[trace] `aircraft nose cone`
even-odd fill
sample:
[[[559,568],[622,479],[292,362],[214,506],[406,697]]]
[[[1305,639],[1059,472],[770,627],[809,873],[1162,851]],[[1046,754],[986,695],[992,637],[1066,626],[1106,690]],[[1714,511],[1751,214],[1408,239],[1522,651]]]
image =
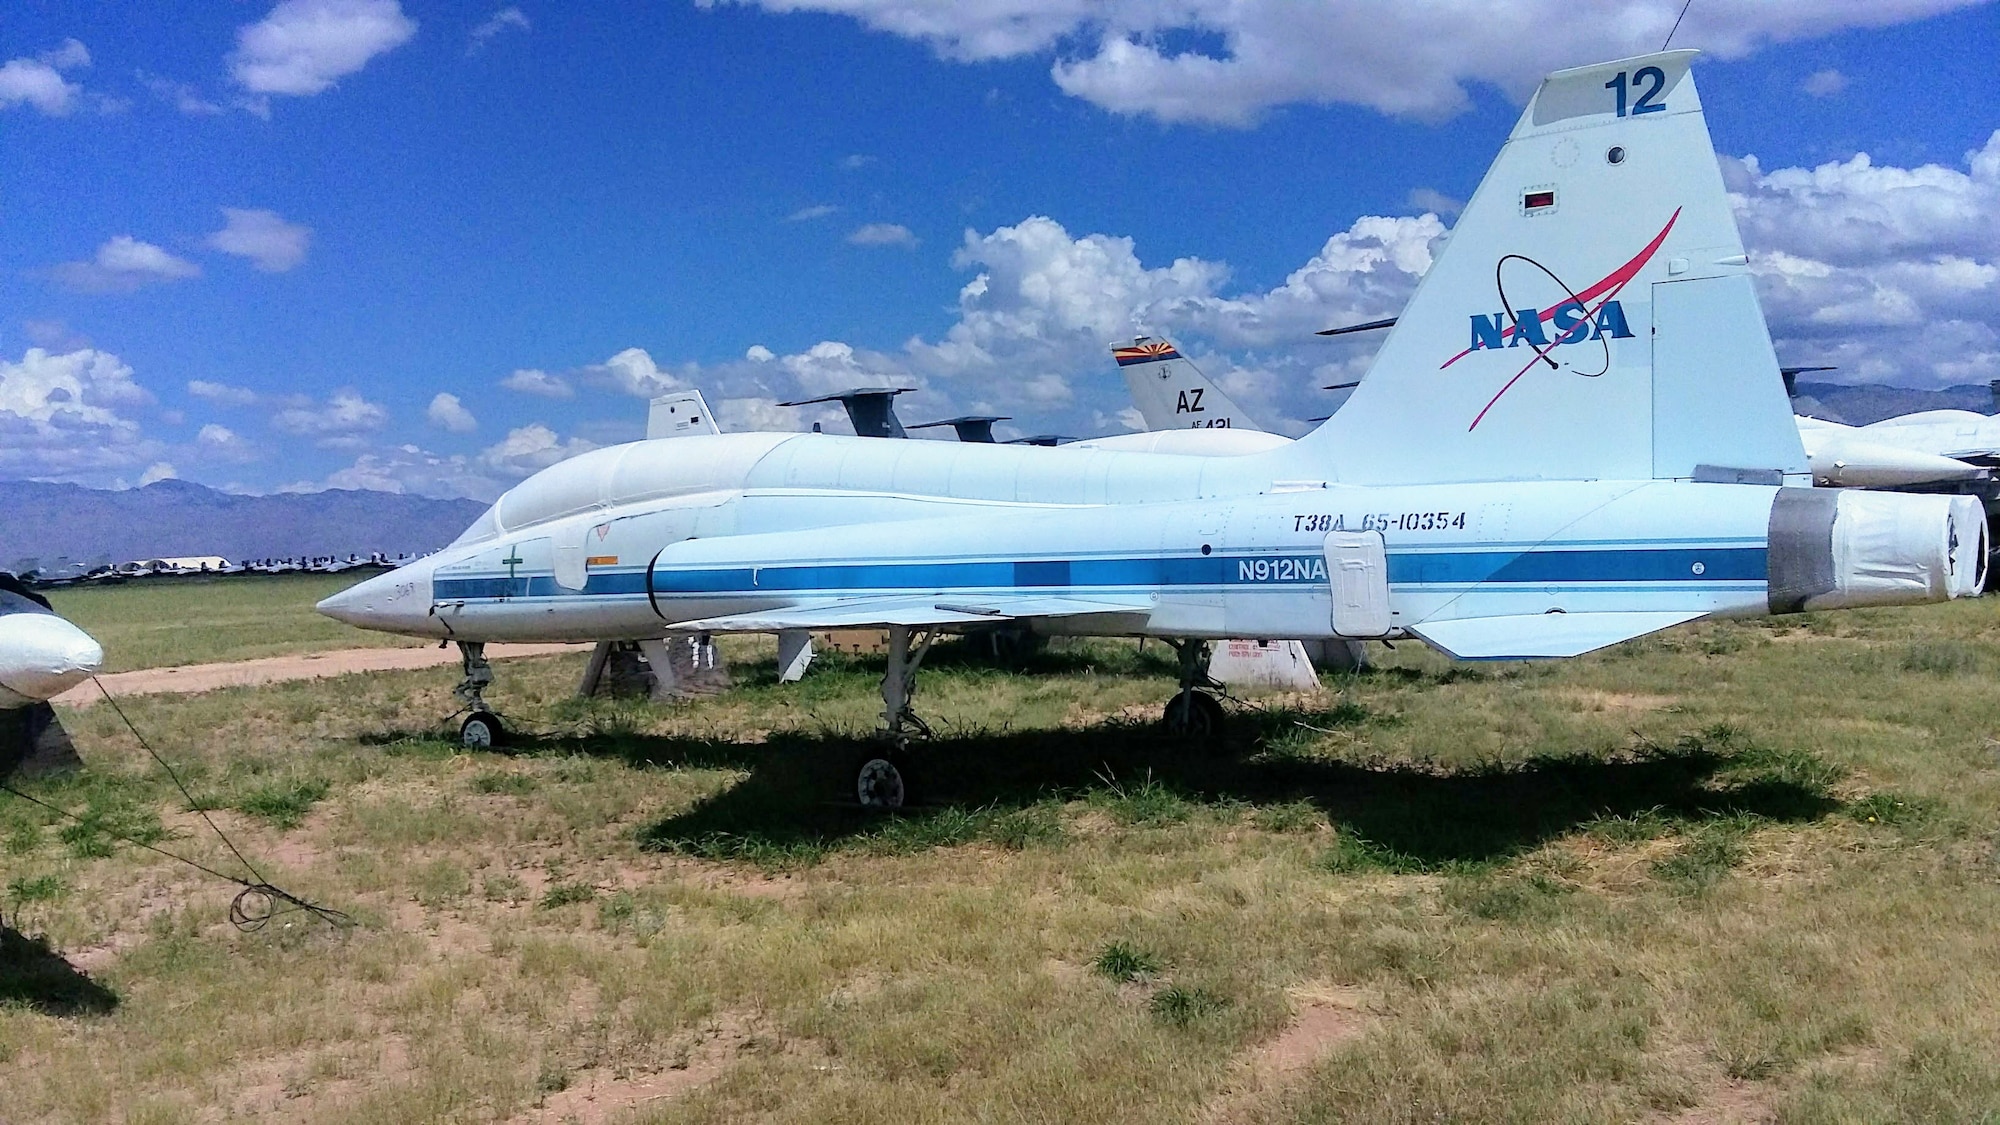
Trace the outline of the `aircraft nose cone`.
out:
[[[440,635],[441,628],[430,614],[430,577],[428,563],[415,563],[393,571],[369,578],[322,600],[315,607],[320,614],[359,628],[424,636]]]
[[[350,625],[365,627],[365,599],[361,593],[362,587],[369,585],[368,580],[324,598],[316,604],[315,609],[320,614]]]
[[[0,615],[0,690],[0,698],[9,693],[28,702],[43,702],[86,680],[103,665],[103,648],[84,631],[58,616],[42,613]]]

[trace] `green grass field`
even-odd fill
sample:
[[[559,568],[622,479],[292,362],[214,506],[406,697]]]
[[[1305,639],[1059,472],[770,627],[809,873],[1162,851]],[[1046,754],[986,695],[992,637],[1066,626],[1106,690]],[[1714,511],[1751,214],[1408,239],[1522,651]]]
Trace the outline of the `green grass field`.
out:
[[[53,607],[97,638],[106,650],[106,672],[288,655],[361,647],[407,647],[425,644],[421,640],[359,630],[313,612],[314,603],[377,572],[369,571],[337,575],[254,575],[208,578],[157,578],[120,584],[54,589],[47,593]]]
[[[2000,677],[1994,602],[1687,627],[1568,663],[1458,667],[1406,643],[1370,673],[1242,710],[1220,749],[1164,741],[1149,724],[1171,687],[1163,652],[1110,641],[1059,648],[1027,674],[934,657],[917,702],[940,736],[918,753],[921,808],[873,819],[834,799],[873,722],[878,661],[830,660],[792,688],[744,661],[736,690],[680,706],[568,699],[581,657],[510,661],[492,698],[534,734],[511,753],[463,753],[441,736],[453,671],[441,669],[129,701],[126,709],[274,882],[356,916],[340,933],[294,914],[244,934],[224,917],[233,890],[109,838],[131,832],[217,865],[225,856],[102,706],[69,716],[90,771],[31,791],[82,816],[73,824],[0,794],[0,1119],[22,1121],[1119,1122],[2000,1122]],[[204,623],[239,612],[188,592],[170,610]]]

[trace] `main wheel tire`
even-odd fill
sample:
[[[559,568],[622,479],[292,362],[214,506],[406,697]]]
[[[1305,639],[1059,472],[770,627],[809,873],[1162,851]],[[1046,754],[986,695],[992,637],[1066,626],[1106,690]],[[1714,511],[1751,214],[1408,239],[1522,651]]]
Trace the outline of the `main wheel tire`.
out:
[[[1196,739],[1215,739],[1221,737],[1227,718],[1219,701],[1206,692],[1189,689],[1178,694],[1166,704],[1162,716],[1163,727],[1170,735]]]
[[[854,796],[864,810],[872,812],[891,812],[901,809],[911,802],[911,790],[907,757],[899,752],[885,750],[867,755],[858,763],[854,772]]]
[[[504,744],[506,737],[505,729],[499,717],[491,711],[474,711],[465,719],[460,728],[460,743],[463,748],[484,750],[496,748]]]

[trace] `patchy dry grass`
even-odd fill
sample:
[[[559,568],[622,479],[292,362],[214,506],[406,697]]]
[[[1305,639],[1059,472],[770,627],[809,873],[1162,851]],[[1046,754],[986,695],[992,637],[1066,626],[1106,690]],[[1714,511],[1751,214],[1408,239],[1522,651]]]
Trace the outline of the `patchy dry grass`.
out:
[[[748,666],[738,689],[675,706],[568,699],[580,656],[511,663],[493,698],[533,736],[509,754],[461,752],[442,736],[452,671],[437,669],[128,701],[127,711],[186,772],[194,795],[278,884],[354,913],[358,926],[335,933],[293,914],[246,934],[223,920],[232,891],[114,839],[132,833],[220,867],[231,861],[102,707],[68,717],[91,771],[33,791],[85,818],[81,827],[0,796],[0,1102],[9,1121],[906,1121],[1990,1121],[2000,1098],[2000,701],[1991,604],[1696,626],[1561,665],[1457,668],[1408,644],[1334,692],[1244,711],[1222,750],[1168,741],[1135,720],[1170,690],[1163,656],[1111,641],[1063,648],[1026,673],[985,669],[938,651],[917,702],[941,736],[915,755],[919,808],[874,819],[834,800],[874,718],[876,662],[834,658],[794,688]]]
[[[53,607],[101,641],[107,655],[106,672],[239,660],[364,647],[417,647],[425,641],[359,630],[312,612],[316,602],[379,572],[366,570],[336,575],[250,575],[219,577],[162,577],[124,583],[61,588],[47,592]]]

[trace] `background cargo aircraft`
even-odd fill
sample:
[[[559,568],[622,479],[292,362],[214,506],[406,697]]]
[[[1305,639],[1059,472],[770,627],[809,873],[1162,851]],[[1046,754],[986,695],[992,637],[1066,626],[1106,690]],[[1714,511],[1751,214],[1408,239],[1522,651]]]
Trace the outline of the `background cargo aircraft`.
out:
[[[460,641],[475,707],[487,640],[656,638],[666,632],[887,626],[892,640],[883,686],[886,734],[899,741],[911,726],[911,680],[935,631],[1013,619],[1047,633],[1161,636],[1182,651],[1182,688],[1165,710],[1170,726],[1200,732],[1222,718],[1197,676],[1206,640],[1238,635],[1300,640],[1415,637],[1464,660],[1571,656],[1700,617],[1932,601],[1976,592],[1984,576],[1985,520],[1972,499],[1812,489],[1800,445],[1689,68],[1695,52],[1675,51],[1558,72],[1545,78],[1353,397],[1331,420],[1295,443],[1237,458],[750,432],[637,443],[580,454],[516,485],[448,549],[325,600],[322,612],[363,627]],[[889,750],[859,768],[854,791],[865,806],[898,806],[907,794],[903,763]]]

